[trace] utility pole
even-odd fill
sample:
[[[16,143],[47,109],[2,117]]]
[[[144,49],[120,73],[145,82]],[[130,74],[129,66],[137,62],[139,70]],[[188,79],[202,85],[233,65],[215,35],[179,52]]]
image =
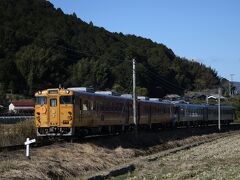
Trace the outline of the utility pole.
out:
[[[208,92],[207,91],[205,92],[206,98],[206,104],[209,104],[208,97]]]
[[[133,121],[136,129],[137,127],[137,120],[136,122],[137,118],[136,115],[137,117],[136,106],[136,74],[135,63],[135,59],[133,59]]]
[[[229,94],[230,98],[232,96],[231,85],[232,81],[233,83],[233,76],[236,74],[230,74],[231,78],[231,80],[229,82]]]
[[[221,117],[221,101],[220,103],[221,99],[221,89],[219,86],[218,91],[218,129],[220,133],[221,129],[221,121],[220,123]]]

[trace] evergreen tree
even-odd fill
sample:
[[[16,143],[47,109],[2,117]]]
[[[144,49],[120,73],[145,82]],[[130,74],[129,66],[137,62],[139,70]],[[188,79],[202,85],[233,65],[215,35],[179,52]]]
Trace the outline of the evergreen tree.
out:
[[[133,35],[124,35],[121,33],[111,33],[102,28],[94,26],[92,22],[88,23],[84,22],[73,13],[72,15],[65,15],[61,9],[54,9],[54,7],[50,2],[43,0],[0,0],[0,83],[7,89],[11,89],[17,93],[27,93],[31,96],[34,91],[51,87],[58,87],[58,83],[67,86],[91,86],[97,89],[114,89],[123,92],[127,92],[132,82],[132,58],[137,59],[137,85],[139,88],[139,94],[161,97],[168,93],[176,93],[181,94],[186,90],[202,89],[215,87],[220,83],[216,71],[204,65],[194,61],[190,61],[184,58],[177,57],[172,50],[161,44],[156,43],[144,38]]]

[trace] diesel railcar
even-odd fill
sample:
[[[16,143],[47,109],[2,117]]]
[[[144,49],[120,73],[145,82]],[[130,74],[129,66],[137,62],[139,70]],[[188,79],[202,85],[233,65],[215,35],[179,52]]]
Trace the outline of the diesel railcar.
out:
[[[67,89],[59,88],[48,89],[36,92],[35,94],[35,123],[38,136],[83,136],[89,134],[95,134],[125,131],[133,129],[134,125],[133,121],[132,98],[131,96],[119,96],[112,94],[109,92],[93,92],[93,90],[86,88],[69,88]],[[203,124],[212,124],[217,123],[217,106],[209,105],[174,104],[170,102],[164,102],[146,99],[139,99],[137,102],[137,124],[139,128],[158,128],[162,126],[188,125]],[[234,117],[234,110],[232,106],[221,106],[221,116],[224,123],[229,123],[233,121]]]

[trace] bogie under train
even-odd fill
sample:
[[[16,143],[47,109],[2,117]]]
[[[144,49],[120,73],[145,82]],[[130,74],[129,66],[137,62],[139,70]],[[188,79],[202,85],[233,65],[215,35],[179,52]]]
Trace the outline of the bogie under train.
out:
[[[35,123],[38,136],[82,136],[90,134],[95,134],[117,132],[132,130],[134,126],[132,108],[132,97],[128,96],[117,96],[108,94],[105,92],[96,93],[86,88],[70,88],[66,89],[60,88],[38,91],[35,95]],[[164,102],[153,100],[141,99],[143,100],[137,100],[137,124],[138,128],[150,129],[165,126],[179,126],[198,125],[217,124],[218,120],[218,107],[215,105],[204,105],[182,104],[173,104],[170,102]],[[221,123],[228,124],[234,121],[235,113],[233,106],[223,105],[221,107]]]

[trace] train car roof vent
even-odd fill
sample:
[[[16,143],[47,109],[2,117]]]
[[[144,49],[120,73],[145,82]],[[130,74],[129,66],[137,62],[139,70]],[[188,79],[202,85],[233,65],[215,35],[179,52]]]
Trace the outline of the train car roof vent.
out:
[[[114,96],[120,96],[120,94],[116,92],[110,91],[96,91],[95,94],[109,95]]]
[[[137,99],[140,100],[149,100],[149,97],[143,96],[137,96]]]
[[[122,94],[121,97],[132,98],[132,94]]]
[[[94,93],[94,89],[93,88],[83,87],[71,87],[67,89],[70,90],[77,92],[87,92]]]
[[[149,98],[150,101],[162,101],[162,99],[158,98]]]

